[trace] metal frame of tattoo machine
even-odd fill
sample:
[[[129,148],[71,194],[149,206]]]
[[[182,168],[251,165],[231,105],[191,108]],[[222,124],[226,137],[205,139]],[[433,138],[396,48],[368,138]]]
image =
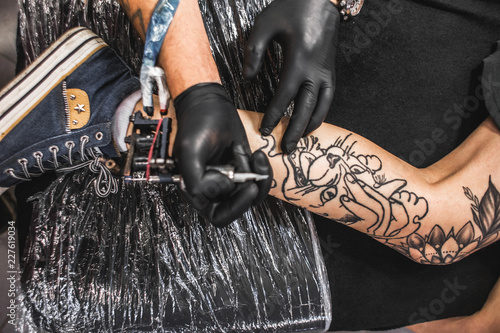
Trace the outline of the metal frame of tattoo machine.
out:
[[[174,159],[168,154],[168,150],[170,139],[172,119],[168,117],[164,117],[160,119],[152,119],[148,117],[144,117],[139,110],[132,115],[130,120],[133,124],[133,133],[125,139],[129,145],[129,149],[123,172],[124,181],[128,183],[136,181],[145,181],[169,184],[180,184],[182,190],[186,189],[181,176],[177,171]],[[232,181],[236,183],[241,183],[251,180],[260,181],[268,178],[268,175],[263,175],[250,172],[236,172],[232,165],[222,165],[218,166],[207,166],[207,170],[215,170],[225,175]]]
[[[133,124],[133,133],[125,139],[129,145],[129,149],[125,165],[123,171],[123,176],[126,183],[133,181],[146,181],[166,183],[179,183],[181,180],[179,176],[174,175],[175,167],[174,161],[168,154],[168,148],[170,140],[171,123],[172,119],[168,117],[157,119],[153,119],[145,118],[139,110],[132,115],[130,120]]]

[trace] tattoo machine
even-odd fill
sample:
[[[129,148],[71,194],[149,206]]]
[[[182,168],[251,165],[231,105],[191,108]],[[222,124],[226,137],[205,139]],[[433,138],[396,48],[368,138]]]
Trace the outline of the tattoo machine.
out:
[[[130,146],[123,170],[123,176],[126,183],[138,181],[144,181],[171,184],[179,184],[183,190],[185,187],[182,177],[177,171],[174,159],[168,155],[168,149],[170,140],[171,126],[172,119],[168,117],[157,119],[151,119],[143,116],[141,112],[137,111],[131,118],[133,125],[133,131],[132,135],[127,137],[126,141]],[[246,172],[244,173],[236,172],[232,165],[223,165],[219,166],[208,166],[206,170],[215,170],[225,175],[231,180],[236,183],[240,183],[248,181],[260,181],[268,178],[268,175]]]

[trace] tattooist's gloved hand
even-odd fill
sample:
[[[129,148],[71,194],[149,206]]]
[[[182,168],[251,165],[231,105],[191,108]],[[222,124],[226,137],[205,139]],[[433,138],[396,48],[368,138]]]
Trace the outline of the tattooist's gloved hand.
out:
[[[263,200],[269,191],[272,180],[272,170],[266,155],[261,150],[251,154],[245,131],[235,107],[222,86],[216,83],[203,83],[190,87],[175,99],[174,104],[177,116],[178,128],[174,145],[174,155],[187,189],[186,195],[196,209],[207,219],[216,226],[221,227],[226,225],[243,214],[250,206]],[[268,179],[259,182],[249,181],[238,184],[233,183],[229,178],[217,171],[205,169],[209,166],[224,165],[230,164],[236,167],[236,172],[252,172],[269,175]]]
[[[244,75],[249,78],[255,76],[260,68],[268,45],[273,38],[281,45],[284,55],[284,66],[280,76],[280,81],[275,95],[269,105],[261,124],[260,130],[263,135],[269,135],[280,120],[291,101],[295,100],[295,108],[281,144],[283,151],[289,153],[296,148],[298,140],[304,135],[318,128],[325,118],[332,103],[335,86],[335,62],[336,48],[340,15],[336,7],[328,0],[275,0],[258,15],[245,50]]]

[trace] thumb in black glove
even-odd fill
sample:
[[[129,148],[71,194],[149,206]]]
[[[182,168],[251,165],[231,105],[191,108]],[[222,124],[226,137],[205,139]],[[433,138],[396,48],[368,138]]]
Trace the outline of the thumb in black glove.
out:
[[[267,46],[273,38],[282,46],[284,54],[284,67],[280,76],[280,80],[276,93],[269,106],[262,121],[260,130],[263,135],[269,135],[280,120],[291,101],[295,99],[295,108],[289,124],[282,141],[282,148],[284,152],[289,153],[295,149],[298,141],[302,136],[318,128],[325,118],[332,103],[335,86],[335,62],[336,48],[340,15],[336,7],[328,0],[275,0],[258,15],[245,50],[244,75],[248,77],[254,77],[260,69]]]
[[[194,86],[186,90],[175,99],[174,105],[176,110],[178,125],[178,129],[174,146],[174,152],[180,172],[183,177],[187,190],[186,197],[202,215],[216,226],[222,227],[239,217],[253,204],[257,203],[264,199],[270,188],[272,180],[272,170],[268,160],[264,153],[260,151],[251,154],[244,128],[234,106],[221,85],[216,83],[202,83]],[[208,165],[214,166],[230,163],[236,167],[236,172],[253,172],[269,175],[268,179],[258,182],[249,181],[241,184],[236,184],[220,172],[213,170],[206,170]]]

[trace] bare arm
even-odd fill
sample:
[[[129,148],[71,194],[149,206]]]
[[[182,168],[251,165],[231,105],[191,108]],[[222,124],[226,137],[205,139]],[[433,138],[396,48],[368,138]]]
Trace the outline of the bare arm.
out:
[[[171,25],[166,35],[158,60],[159,65],[164,69],[166,75],[168,87],[173,98],[177,97],[183,91],[196,84],[204,82],[220,82],[219,74],[211,53],[208,39],[204,27],[197,0],[181,0]],[[144,41],[149,22],[156,4],[157,0],[118,0],[140,36]]]

